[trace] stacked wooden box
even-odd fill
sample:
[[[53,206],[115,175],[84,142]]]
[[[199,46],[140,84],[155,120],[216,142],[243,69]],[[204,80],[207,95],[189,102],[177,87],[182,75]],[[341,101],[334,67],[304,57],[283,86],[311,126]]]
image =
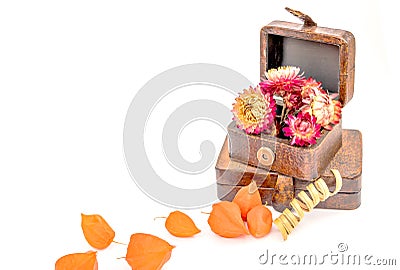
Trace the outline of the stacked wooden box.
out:
[[[337,125],[331,130],[323,130],[322,135],[315,145],[308,147],[291,146],[289,140],[266,134],[254,135],[249,135],[237,128],[233,121],[228,127],[228,135],[222,148],[216,166],[216,174],[219,199],[232,200],[237,191],[243,186],[249,184],[252,179],[257,182],[263,201],[273,205],[279,211],[283,211],[289,204],[296,194],[305,189],[308,184],[321,177],[326,181],[330,189],[334,190],[335,180],[329,169],[338,169],[343,179],[343,185],[341,190],[338,194],[319,204],[319,208],[350,209],[356,209],[361,203],[362,149],[362,137],[360,131],[342,129],[341,123]],[[298,66],[305,72],[305,76],[312,77],[321,82],[323,87],[331,93],[338,93],[338,97],[344,107],[352,99],[354,90],[355,38],[349,31],[320,27],[306,20],[304,24],[300,24],[278,21],[274,21],[261,29],[260,62],[260,80],[265,80],[265,71],[282,66]]]

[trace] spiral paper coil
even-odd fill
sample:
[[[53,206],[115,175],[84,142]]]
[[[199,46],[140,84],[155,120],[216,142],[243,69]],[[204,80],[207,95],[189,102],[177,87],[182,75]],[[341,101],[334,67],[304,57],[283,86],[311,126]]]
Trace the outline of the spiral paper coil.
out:
[[[290,203],[291,209],[286,208],[280,216],[274,220],[274,224],[278,227],[282,235],[284,240],[286,240],[288,236],[294,229],[302,219],[304,216],[304,211],[308,212],[312,210],[319,202],[323,201],[339,192],[342,186],[342,178],[339,171],[335,169],[331,169],[331,170],[335,177],[336,183],[335,190],[331,193],[325,181],[321,178],[317,179],[314,183],[309,184],[306,188],[309,193],[309,196],[305,191],[301,191]]]

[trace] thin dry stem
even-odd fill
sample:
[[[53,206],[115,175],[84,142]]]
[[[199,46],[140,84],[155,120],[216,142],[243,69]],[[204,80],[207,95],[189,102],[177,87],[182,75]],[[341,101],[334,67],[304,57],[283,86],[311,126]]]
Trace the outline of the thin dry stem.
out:
[[[111,241],[114,243],[122,245],[126,245],[127,247],[127,244],[121,242],[115,241]]]
[[[154,221],[158,219],[164,219],[168,218],[164,216],[160,216],[158,217],[154,217],[153,219]]]

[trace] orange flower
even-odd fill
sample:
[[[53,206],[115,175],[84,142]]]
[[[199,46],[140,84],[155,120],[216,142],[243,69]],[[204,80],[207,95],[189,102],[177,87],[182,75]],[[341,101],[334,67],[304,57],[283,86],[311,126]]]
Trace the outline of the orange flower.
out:
[[[266,236],[270,231],[272,226],[272,214],[270,210],[266,207],[263,205],[258,205],[250,210],[247,215],[247,222],[250,233],[255,237],[258,238]]]
[[[241,212],[241,216],[244,221],[246,221],[247,213],[254,207],[260,205],[262,205],[262,202],[260,194],[257,185],[255,181],[253,181],[248,185],[246,186],[241,188],[237,193],[234,198],[233,201],[235,203],[239,206]]]
[[[233,238],[238,237],[249,233],[242,219],[240,209],[238,205],[232,202],[227,201],[223,201],[213,205],[212,210],[208,219],[208,223],[212,231],[217,234],[223,237],[229,238]]]
[[[175,211],[170,213],[166,220],[165,225],[166,229],[173,235],[179,237],[190,237],[200,232],[200,231],[195,224],[191,218],[187,215],[179,211]]]
[[[104,249],[108,247],[114,239],[115,235],[114,231],[104,219],[101,215],[87,215],[81,214],[82,221],[81,226],[85,237],[88,243],[93,247],[97,249]]]
[[[171,245],[163,239],[150,234],[138,233],[131,235],[131,236],[126,255],[126,260],[133,270],[139,269],[142,270],[160,270],[165,263],[171,258],[172,249],[176,247]]]
[[[57,260],[55,264],[55,270],[96,270],[98,269],[98,265],[95,251],[89,251],[85,253],[79,253],[69,254],[62,257]]]

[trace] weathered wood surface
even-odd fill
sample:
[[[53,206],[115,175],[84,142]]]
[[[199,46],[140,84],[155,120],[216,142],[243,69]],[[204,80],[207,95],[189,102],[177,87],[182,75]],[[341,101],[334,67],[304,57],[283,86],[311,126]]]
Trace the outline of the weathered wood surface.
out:
[[[342,128],[341,123],[335,125],[331,131],[324,130],[321,135],[316,144],[309,147],[302,147],[290,145],[289,140],[263,134],[259,135],[249,135],[237,128],[233,121],[228,127],[229,143],[229,152],[232,160],[247,164],[261,168],[269,169],[275,172],[301,179],[307,180],[315,178],[322,174],[342,145]],[[275,154],[275,159],[271,166],[264,166],[257,155],[258,150],[263,147],[271,149]]]
[[[319,203],[316,208],[326,209],[330,209],[351,210],[358,208],[361,204],[361,190],[360,192],[348,193],[340,192],[324,201]],[[271,188],[267,188],[261,187],[259,189],[260,195],[264,204],[272,205],[275,210],[282,212],[287,206],[291,200],[287,200],[284,204],[278,204],[272,199],[275,193],[275,189]],[[232,201],[234,197],[241,187],[237,186],[231,186],[227,185],[217,184],[217,189],[218,195],[221,200],[225,200]],[[296,196],[300,191],[302,190],[296,190]]]
[[[339,93],[339,99],[344,106],[352,99],[354,91],[355,54],[355,39],[352,33],[344,30],[315,26],[307,26],[302,24],[280,21],[274,21],[261,29],[260,36],[260,76],[261,80],[266,80],[265,73],[269,68],[277,68],[282,60],[282,38],[292,38],[298,40],[312,41],[322,44],[330,44],[338,47],[339,51],[337,60],[339,67],[339,74],[332,74],[332,76],[338,76],[338,89],[330,89]],[[272,40],[271,37],[279,37]]]
[[[272,199],[271,203],[274,209],[281,212],[286,208],[288,208],[291,202],[295,196],[295,190],[293,189],[294,185],[292,177],[282,175],[278,175],[278,177],[275,186],[275,191],[272,197]]]
[[[216,170],[218,193],[219,198],[226,200],[231,200],[239,189],[243,186],[248,185],[252,179],[255,180],[263,196],[263,200],[271,204],[278,210],[282,208],[279,204],[286,205],[290,202],[293,192],[297,193],[302,190],[315,179],[302,180],[294,178],[294,182],[291,188],[289,183],[285,186],[279,186],[279,181],[277,184],[278,173],[237,162],[230,159],[228,149],[228,139],[226,139],[222,148],[216,164]],[[330,171],[331,168],[340,170],[343,180],[343,185],[340,192],[318,206],[320,208],[349,209],[357,208],[361,202],[362,156],[362,136],[360,132],[356,130],[343,130],[343,145],[321,175],[332,192],[334,190],[335,180]],[[272,201],[273,196],[279,193],[279,197],[275,197],[275,202]],[[281,179],[285,179],[287,176],[282,175]]]
[[[343,141],[342,146],[328,166],[320,176],[324,179],[331,191],[334,191],[335,179],[330,170],[333,169],[338,169],[343,177],[343,184],[341,192],[357,192],[361,191],[362,185],[362,155],[363,157],[362,135],[360,131],[356,130],[343,130]],[[310,182],[299,179],[295,179],[295,185],[296,189],[304,190],[309,183]]]

